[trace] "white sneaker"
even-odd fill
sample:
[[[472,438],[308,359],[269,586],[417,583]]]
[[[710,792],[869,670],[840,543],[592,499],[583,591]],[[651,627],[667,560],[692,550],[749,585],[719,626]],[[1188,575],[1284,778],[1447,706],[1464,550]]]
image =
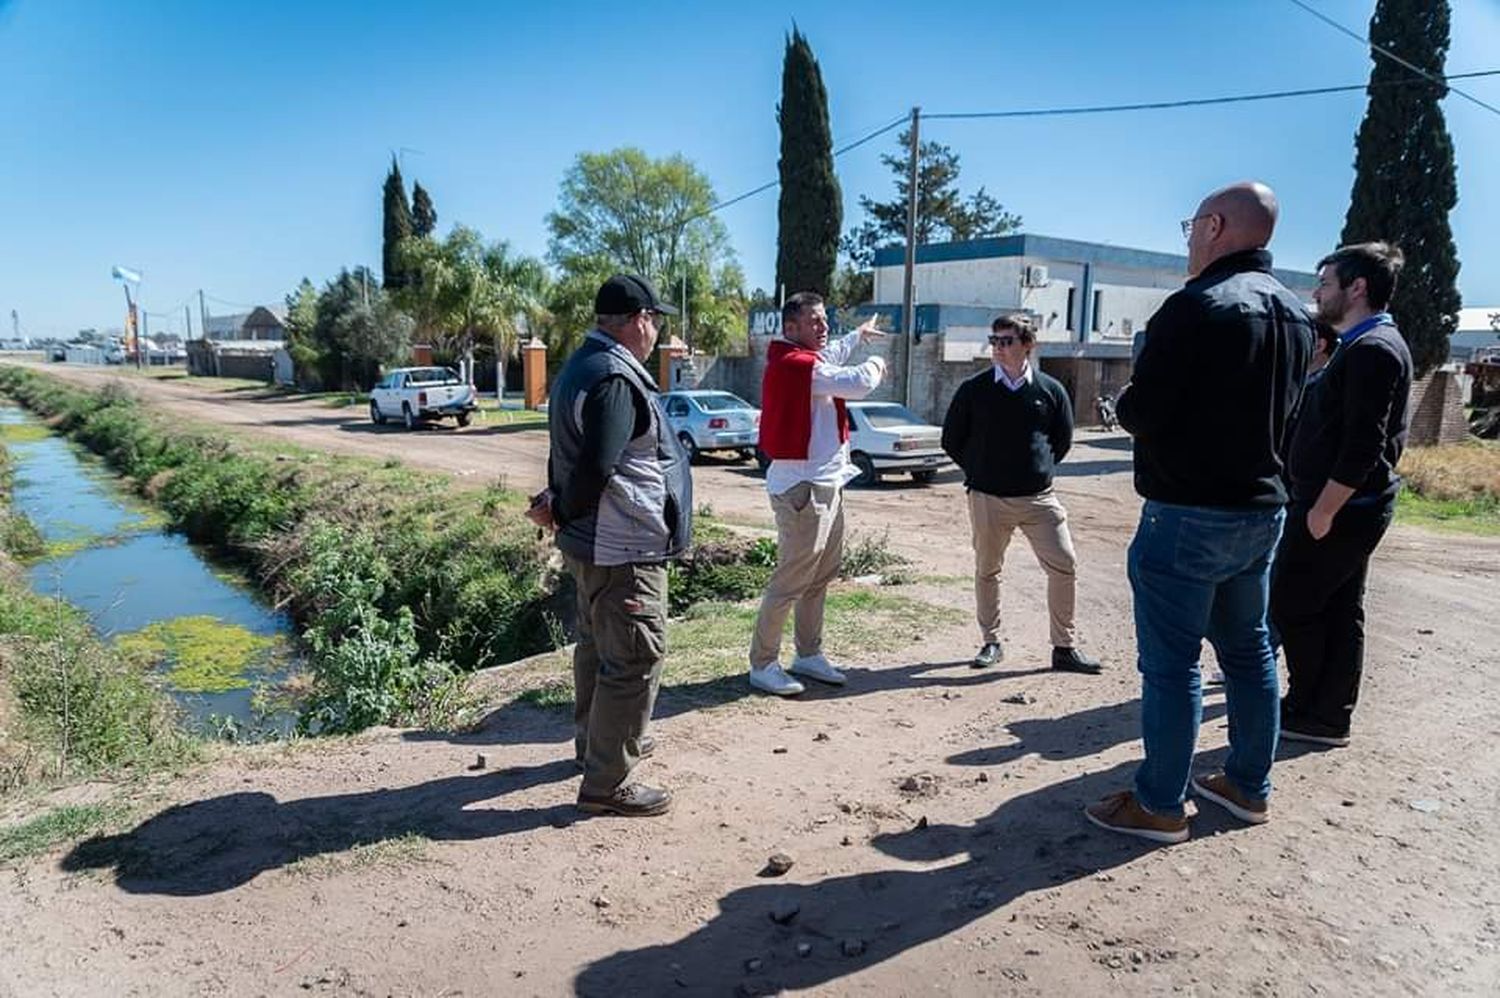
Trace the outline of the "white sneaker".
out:
[[[817,654],[812,656],[795,658],[789,670],[790,672],[833,685],[844,685],[846,681],[845,675],[830,664],[822,654]]]
[[[788,675],[777,662],[760,668],[751,667],[749,674],[750,683],[754,688],[767,693],[780,696],[792,696],[803,693],[805,688],[802,684]]]

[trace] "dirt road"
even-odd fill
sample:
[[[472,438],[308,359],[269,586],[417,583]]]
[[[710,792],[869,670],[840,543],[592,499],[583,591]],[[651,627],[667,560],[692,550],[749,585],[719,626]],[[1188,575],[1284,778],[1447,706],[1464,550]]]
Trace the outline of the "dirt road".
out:
[[[379,731],[352,741],[262,750],[139,790],[142,821],[118,839],[0,869],[0,993],[454,995],[870,994],[1494,994],[1500,991],[1500,612],[1500,542],[1396,528],[1377,557],[1369,597],[1369,666],[1352,748],[1282,755],[1270,824],[1246,830],[1205,804],[1185,845],[1153,850],[1093,830],[1080,806],[1126,784],[1138,755],[1138,687],[1123,558],[1136,510],[1122,438],[1098,437],[1077,449],[1060,484],[1080,550],[1080,620],[1085,644],[1111,667],[1100,679],[1048,673],[1042,577],[1022,545],[1006,565],[1007,664],[982,673],[963,666],[977,639],[971,624],[935,624],[899,653],[851,664],[849,687],[773,702],[732,686],[711,710],[665,695],[658,711],[662,747],[642,775],[675,788],[680,806],[661,821],[576,820],[569,805],[576,790],[564,717],[522,706],[501,708],[478,734],[453,740]],[[543,442],[537,431],[373,431],[351,411],[158,382],[147,391],[166,410],[319,447],[537,486]],[[968,611],[968,537],[958,485],[950,480],[930,489],[894,485],[850,494],[854,529],[883,529],[932,576],[923,596]],[[699,500],[736,519],[767,520],[761,481],[734,466],[697,469]],[[1211,766],[1225,743],[1223,696],[1208,695],[1201,748]],[[767,855],[781,850],[796,861],[783,878],[760,877]],[[67,799],[102,798],[112,788],[83,787]],[[469,771],[477,750],[489,754],[489,769]]]

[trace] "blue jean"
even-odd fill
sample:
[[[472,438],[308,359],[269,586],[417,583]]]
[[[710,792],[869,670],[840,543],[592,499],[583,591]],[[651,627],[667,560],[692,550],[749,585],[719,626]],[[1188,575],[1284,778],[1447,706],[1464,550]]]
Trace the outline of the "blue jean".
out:
[[[1236,788],[1250,797],[1264,800],[1270,793],[1270,773],[1279,730],[1278,678],[1267,626],[1269,569],[1286,515],[1280,507],[1250,512],[1147,502],[1128,555],[1128,572],[1133,592],[1139,667],[1143,680],[1142,721],[1145,758],[1136,774],[1136,797],[1150,812],[1181,817],[1202,713],[1200,654],[1205,637],[1212,643],[1225,676],[1230,746],[1224,772]]]

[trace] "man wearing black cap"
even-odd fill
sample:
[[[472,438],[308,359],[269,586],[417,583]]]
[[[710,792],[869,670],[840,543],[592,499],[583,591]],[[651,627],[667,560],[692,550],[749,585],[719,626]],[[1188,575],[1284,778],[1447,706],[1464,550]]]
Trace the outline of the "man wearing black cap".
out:
[[[665,814],[672,802],[668,791],[626,781],[639,759],[650,755],[655,745],[646,732],[657,692],[665,649],[666,562],[682,553],[690,542],[692,503],[688,458],[667,426],[656,383],[642,365],[657,343],[656,316],[676,310],[661,302],[651,284],[640,276],[616,275],[604,283],[596,297],[596,327],[566,362],[550,393],[549,487],[534,498],[529,518],[553,530],[577,590],[578,639],[574,655],[575,703],[575,756],[584,773],[577,804],[584,812],[642,816]]]

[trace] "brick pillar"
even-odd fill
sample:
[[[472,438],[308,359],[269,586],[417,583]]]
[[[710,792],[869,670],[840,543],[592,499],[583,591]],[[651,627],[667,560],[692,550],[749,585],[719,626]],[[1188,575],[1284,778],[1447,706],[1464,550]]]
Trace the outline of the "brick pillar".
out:
[[[658,386],[662,392],[672,391],[675,387],[672,377],[674,361],[678,358],[687,356],[688,348],[682,340],[674,336],[669,341],[661,344],[658,349],[659,366],[658,379]]]
[[[524,384],[524,404],[527,409],[538,409],[547,396],[547,355],[546,344],[534,336],[522,347]]]
[[[1410,420],[1409,443],[1417,447],[1460,442],[1467,436],[1467,425],[1462,408],[1461,388],[1457,377],[1450,371],[1437,371],[1413,383],[1409,404],[1411,415]]]

